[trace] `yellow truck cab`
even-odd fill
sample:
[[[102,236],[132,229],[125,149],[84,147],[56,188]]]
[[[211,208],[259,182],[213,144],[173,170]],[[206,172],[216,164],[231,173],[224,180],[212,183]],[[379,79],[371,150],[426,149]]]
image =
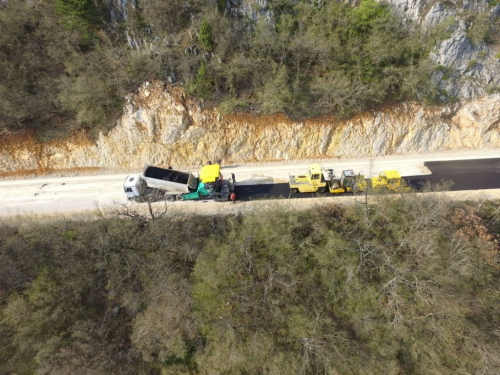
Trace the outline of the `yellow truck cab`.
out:
[[[321,165],[317,164],[311,164],[308,169],[307,174],[297,175],[290,175],[289,178],[290,192],[293,193],[322,192],[326,192],[326,188],[327,184],[324,178],[322,169]]]

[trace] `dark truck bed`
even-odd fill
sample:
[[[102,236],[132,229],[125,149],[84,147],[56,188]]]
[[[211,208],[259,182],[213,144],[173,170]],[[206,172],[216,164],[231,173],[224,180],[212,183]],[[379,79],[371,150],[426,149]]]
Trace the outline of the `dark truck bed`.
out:
[[[143,174],[145,177],[168,181],[183,184],[187,184],[189,179],[190,174],[188,173],[178,171],[170,169],[165,169],[153,166],[149,166],[144,170]]]

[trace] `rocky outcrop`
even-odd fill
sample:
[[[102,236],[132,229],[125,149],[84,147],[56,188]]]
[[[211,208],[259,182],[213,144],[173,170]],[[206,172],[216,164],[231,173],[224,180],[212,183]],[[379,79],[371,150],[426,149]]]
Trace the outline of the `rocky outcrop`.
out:
[[[473,26],[471,22],[466,22],[461,18],[469,12],[489,14],[490,19],[497,19],[500,12],[500,6],[490,7],[486,0],[460,2],[451,7],[449,3],[438,2],[433,4],[423,0],[389,0],[389,4],[404,18],[404,22],[409,24],[412,22],[420,24],[427,30],[441,23],[447,23],[451,34],[449,38],[438,43],[430,55],[430,60],[442,68],[432,76],[437,87],[443,94],[441,98],[445,102],[450,99],[468,99],[477,98],[499,89],[500,85],[500,73],[499,52],[497,47],[490,48],[484,41],[473,42],[466,33]]]
[[[440,66],[440,70],[434,74],[433,81],[441,92],[441,100],[445,102],[457,99],[468,99],[477,98],[490,93],[500,91],[500,54],[498,46],[489,46],[483,41],[472,42],[467,33],[474,24],[467,20],[467,14],[475,14],[484,13],[489,15],[490,19],[497,20],[500,14],[500,4],[492,7],[486,0],[468,0],[461,2],[430,2],[426,0],[388,0],[387,2],[403,19],[403,23],[409,27],[413,24],[420,24],[427,31],[439,24],[447,24],[450,37],[437,43],[429,57],[436,65]],[[228,4],[232,4],[232,11],[254,20],[261,18],[272,20],[272,12],[268,11],[267,0],[240,0],[231,2],[228,0]],[[356,6],[361,1],[357,0],[347,0],[351,5]],[[385,0],[376,0],[385,4]]]
[[[136,0],[105,0],[105,4],[109,12],[111,20],[114,22],[126,20],[128,19],[128,15],[127,8],[130,7],[134,9],[137,7]]]
[[[442,94],[441,101],[448,102],[457,99],[474,99],[495,92],[500,92],[500,51],[497,45],[488,45],[483,41],[472,41],[468,34],[474,22],[481,22],[479,17],[476,21],[470,21],[468,14],[488,14],[490,19],[497,20],[500,15],[500,5],[490,6],[487,0],[468,0],[457,2],[439,2],[424,0],[388,0],[387,2],[403,19],[403,23],[410,27],[414,24],[421,24],[426,31],[439,24],[446,24],[450,35],[446,40],[439,41],[429,56],[432,62],[441,68],[433,75],[433,82]],[[226,8],[233,15],[246,18],[254,22],[262,18],[268,22],[275,22],[274,14],[267,0],[226,0]],[[127,19],[127,9],[136,8],[136,0],[105,0],[112,20],[120,20]],[[131,30],[126,30],[126,37],[131,48],[147,48],[152,50],[169,43],[166,38],[159,44],[157,39],[148,42]],[[360,0],[345,0],[355,7]],[[319,0],[315,6],[322,6],[324,0]],[[375,0],[381,2],[386,2],[381,0]],[[176,80],[171,78],[172,82]]]
[[[295,159],[375,157],[380,155],[418,153],[451,150],[491,148],[500,148],[500,95],[492,95],[479,100],[467,101],[444,107],[425,107],[411,102],[380,110],[363,113],[349,120],[344,121],[331,117],[322,117],[300,122],[291,120],[283,116],[257,116],[249,114],[223,116],[215,110],[203,110],[186,96],[182,89],[165,87],[161,82],[143,84],[137,93],[129,96],[122,116],[113,130],[107,135],[100,134],[98,141],[92,142],[81,135],[70,140],[41,144],[28,137],[20,139],[4,139],[0,146],[0,169],[5,172],[24,170],[96,167],[117,167],[140,168],[146,163],[158,165],[181,167],[196,166],[211,160],[222,159],[224,163],[265,161],[283,161]]]

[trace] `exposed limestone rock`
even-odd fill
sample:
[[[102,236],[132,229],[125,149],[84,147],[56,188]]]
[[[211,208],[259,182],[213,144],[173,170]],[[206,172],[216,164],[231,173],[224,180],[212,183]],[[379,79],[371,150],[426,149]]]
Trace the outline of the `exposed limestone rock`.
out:
[[[474,45],[467,35],[467,29],[471,26],[460,19],[462,13],[467,12],[479,13],[488,11],[492,19],[498,18],[500,11],[498,5],[490,9],[487,0],[475,1],[465,1],[452,8],[441,2],[432,5],[424,0],[389,0],[389,4],[399,13],[403,16],[406,23],[410,21],[421,24],[426,28],[433,27],[439,23],[451,20],[457,20],[452,34],[449,39],[439,42],[430,55],[431,60],[438,65],[448,69],[449,75],[438,72],[434,75],[433,79],[439,89],[447,93],[442,99],[452,98],[467,99],[476,98],[487,94],[489,90],[494,90],[500,86],[500,66],[497,55],[498,51],[492,50],[482,41]]]
[[[436,25],[441,22],[445,21],[447,19],[456,17],[456,11],[453,9],[445,8],[443,3],[439,2],[432,6],[423,19],[423,24],[427,27],[431,27]],[[420,14],[413,14],[409,16],[412,20],[416,20],[420,18]]]
[[[492,55],[490,50],[484,42],[474,45],[467,36],[465,23],[460,22],[458,28],[449,39],[448,39],[437,44],[435,52],[431,53],[430,57],[435,63],[447,68],[452,72],[446,78],[442,72],[437,72],[434,78],[438,82],[438,87],[445,90],[451,97],[470,99],[487,94],[488,87],[496,87],[500,86],[500,65],[496,56]]]
[[[426,4],[425,0],[389,0],[387,3],[397,11],[397,12],[405,17],[405,23],[409,20],[416,21],[421,21],[422,15],[424,11]]]
[[[106,0],[105,3],[107,8],[109,9],[111,20],[116,22],[117,21],[127,20],[128,16],[127,11],[127,7],[130,6],[136,9],[136,0]]]
[[[240,15],[244,17],[248,17],[251,21],[256,21],[263,18],[270,23],[273,16],[273,12],[268,9],[268,1],[266,0],[228,0],[227,4],[232,13]]]
[[[215,110],[203,111],[178,88],[165,88],[164,83],[143,84],[137,95],[129,95],[123,114],[116,127],[107,135],[101,135],[95,143],[81,136],[62,142],[40,144],[29,138],[15,139],[5,139],[0,146],[0,169],[4,171],[93,167],[121,167],[140,168],[146,163],[176,167],[197,166],[209,160],[222,159],[224,163],[251,161],[282,161],[291,159],[368,157],[391,154],[420,153],[463,149],[500,148],[500,94],[473,101],[467,101],[447,107],[425,107],[411,102],[383,110],[367,112],[345,122],[331,117],[323,117],[301,122],[295,122],[283,116],[255,116],[248,113],[223,117]]]

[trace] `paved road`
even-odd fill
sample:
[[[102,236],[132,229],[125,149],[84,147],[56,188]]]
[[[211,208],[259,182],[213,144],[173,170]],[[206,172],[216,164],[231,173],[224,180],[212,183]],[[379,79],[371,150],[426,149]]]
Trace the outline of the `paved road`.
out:
[[[433,183],[438,183],[443,180],[446,181],[453,181],[454,183],[450,190],[454,191],[488,189],[500,188],[500,158],[495,158],[491,159],[472,160],[450,161],[442,161],[424,162],[425,166],[433,173],[431,175],[419,176],[409,176],[405,178],[410,184],[416,188],[420,188],[426,181]]]
[[[412,186],[417,189],[421,189],[424,184],[428,181],[434,184],[444,181],[453,181],[452,191],[487,189],[496,189],[500,188],[500,158],[493,158],[491,159],[459,160],[453,161],[440,161],[424,162],[425,166],[433,173],[429,175],[405,176],[405,180]],[[287,182],[278,184],[260,185],[241,185],[236,187],[236,194],[239,200],[248,200],[285,197],[289,197],[289,190]],[[296,198],[305,198],[330,195],[328,193],[324,194],[314,193],[307,193],[305,194],[296,194],[291,197]]]
[[[127,175],[123,174],[102,175],[71,177],[45,177],[30,179],[0,180],[0,216],[9,216],[19,214],[55,214],[74,213],[92,210],[98,205],[102,207],[128,203],[122,185]],[[425,162],[424,157],[416,159],[405,159],[383,158],[375,160],[373,164],[369,160],[361,161],[331,161],[332,166],[339,170],[352,168],[366,175],[374,171],[393,169],[400,170],[413,185],[419,187],[423,181],[438,182],[442,179],[456,181],[453,190],[500,189],[500,161],[499,152],[489,157],[477,157],[473,160],[466,156],[462,160]],[[307,164],[249,166],[225,166],[224,173],[235,173],[239,182],[236,191],[238,200],[251,200],[274,197],[289,197],[289,190],[287,182],[288,174],[307,170]],[[295,198],[303,198],[318,195],[316,194],[299,194]],[[195,202],[178,202],[177,206],[188,205]],[[431,161],[444,159],[440,157]]]

